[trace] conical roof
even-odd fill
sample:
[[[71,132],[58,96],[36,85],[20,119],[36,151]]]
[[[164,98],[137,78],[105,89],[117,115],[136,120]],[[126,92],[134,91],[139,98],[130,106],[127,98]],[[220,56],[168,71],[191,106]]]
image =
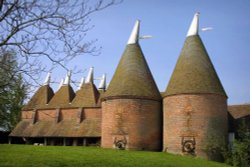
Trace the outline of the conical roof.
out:
[[[138,19],[135,24],[127,44],[126,48],[116,69],[116,71],[109,85],[107,90],[103,96],[104,99],[111,98],[143,98],[148,99],[161,100],[161,96],[153,78],[153,77],[146,61],[140,46],[138,42],[139,36],[139,32],[140,22]]]
[[[99,94],[99,93],[95,85],[91,82],[87,83],[86,83],[81,86],[80,90],[77,91],[74,100],[72,102],[72,106],[77,107],[96,107],[98,102]]]
[[[71,104],[71,102],[75,96],[75,93],[71,86],[68,84],[69,85],[64,85],[60,87],[60,88],[55,94],[51,100],[48,105],[49,108],[68,107],[71,107],[70,102]]]
[[[222,95],[227,96],[217,74],[211,61],[201,39],[198,34],[199,26],[199,13],[195,13],[187,35],[187,37],[183,47],[175,68],[167,88],[165,92],[165,96],[179,94],[202,93],[209,93]]]
[[[54,95],[54,93],[52,89],[49,85],[44,85],[40,87],[33,96],[30,100],[26,106],[24,106],[23,110],[36,109],[40,108],[44,108],[49,102]]]
[[[203,43],[198,34],[196,35],[187,36],[187,37],[181,52],[173,73],[170,80],[165,92],[165,96],[178,94],[193,93],[210,93],[222,95],[227,96],[222,85],[214,67],[203,44]]]
[[[138,97],[151,99],[160,100],[161,96],[153,78],[149,68],[143,54],[141,49],[138,43],[134,44],[128,44],[117,67],[116,71],[111,81],[105,94],[104,95],[105,98],[109,97],[123,97],[121,96]]]

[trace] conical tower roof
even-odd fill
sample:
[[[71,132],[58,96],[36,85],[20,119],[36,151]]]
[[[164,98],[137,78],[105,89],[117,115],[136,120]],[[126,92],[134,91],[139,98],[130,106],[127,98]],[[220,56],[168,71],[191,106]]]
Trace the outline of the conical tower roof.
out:
[[[108,87],[108,88],[103,97],[104,99],[109,98],[119,98],[123,97],[138,98],[144,98],[148,99],[161,100],[161,96],[151,73],[140,46],[138,42],[139,34],[139,21],[137,21],[132,32],[125,50],[117,67],[114,75]]]
[[[96,107],[98,102],[99,94],[99,93],[95,85],[91,82],[90,83],[86,83],[81,86],[80,90],[77,91],[74,100],[72,102],[72,106],[77,107]]]
[[[173,95],[178,94],[203,93],[207,93],[218,94],[223,96],[227,96],[222,85],[214,67],[211,61],[204,45],[201,39],[198,34],[198,15],[200,14],[195,14],[193,21],[191,25],[185,42],[174,70],[166,90],[165,92],[165,96]]]

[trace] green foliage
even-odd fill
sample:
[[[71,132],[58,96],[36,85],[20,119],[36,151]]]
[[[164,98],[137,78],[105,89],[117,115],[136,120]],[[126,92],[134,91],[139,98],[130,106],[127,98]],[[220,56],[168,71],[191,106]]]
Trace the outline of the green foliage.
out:
[[[15,125],[19,122],[20,118],[20,113],[21,109],[23,106],[24,100],[26,97],[26,86],[24,85],[22,76],[19,72],[18,73],[19,69],[15,54],[11,52],[6,52],[8,53],[1,54],[0,57],[0,79],[1,77],[0,84],[0,127],[1,129],[9,131],[13,129]]]
[[[134,151],[115,150],[111,149],[105,149],[93,147],[73,147],[51,146],[42,146],[20,145],[0,145],[0,166],[31,167],[29,166],[40,167],[45,167],[49,166],[58,167],[64,166],[65,167],[70,166],[70,167],[74,166],[81,167],[81,166],[98,167],[102,166],[105,167],[124,167],[128,166],[135,167],[190,167],[226,167],[226,164],[219,163],[196,158],[187,157],[160,152]]]
[[[223,138],[219,138],[211,135],[207,137],[207,143],[206,143],[204,151],[206,151],[207,154],[210,160],[214,160],[216,161],[223,162],[223,152],[225,152],[226,145],[225,143],[225,139]]]
[[[232,145],[226,153],[225,155],[226,163],[227,163],[234,166],[241,167],[249,167],[250,165],[250,132],[245,120],[242,120],[239,127],[238,132],[238,139],[235,140]]]
[[[223,161],[223,152],[225,152],[226,146],[226,141],[225,137],[221,134],[222,132],[220,128],[217,127],[221,127],[221,122],[220,118],[218,118],[214,117],[209,120],[209,125],[208,127],[206,140],[203,145],[204,145],[204,150],[207,154],[210,160]]]

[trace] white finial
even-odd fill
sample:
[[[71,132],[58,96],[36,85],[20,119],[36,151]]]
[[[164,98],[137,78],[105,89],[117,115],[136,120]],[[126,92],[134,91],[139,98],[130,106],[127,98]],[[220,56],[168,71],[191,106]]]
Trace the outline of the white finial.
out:
[[[188,32],[187,34],[187,38],[189,36],[195,35],[198,35],[199,23],[199,14],[201,13],[197,12],[194,16]]]
[[[94,73],[93,75],[94,71],[94,67],[90,67],[87,78],[86,79],[85,83],[93,83],[93,81],[94,75],[93,77]]]
[[[85,77],[82,77],[79,85],[79,88],[80,90],[83,85],[85,81]]]
[[[50,84],[51,74],[49,71],[46,77],[43,85],[49,85]]]
[[[61,79],[60,83],[58,87],[58,89],[60,89],[64,82],[64,79]]]
[[[105,90],[106,88],[106,74],[103,74],[101,80],[100,81],[100,85],[99,83],[98,89]]]
[[[127,44],[133,44],[138,43],[139,36],[140,22],[139,20],[136,20],[135,24],[132,31],[129,39]]]
[[[63,85],[69,85],[71,76],[71,71],[68,71],[68,72],[63,83]]]

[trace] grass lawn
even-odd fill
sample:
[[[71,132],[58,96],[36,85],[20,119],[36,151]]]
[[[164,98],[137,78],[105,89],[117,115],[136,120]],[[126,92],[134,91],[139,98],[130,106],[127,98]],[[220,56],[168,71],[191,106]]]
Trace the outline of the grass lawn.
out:
[[[38,167],[44,167],[48,166],[55,167],[63,167],[67,166],[72,167],[89,166],[89,167],[93,166],[100,167],[98,166],[111,167],[122,167],[129,166],[136,167],[140,166],[147,167],[151,166],[154,167],[207,167],[222,167],[227,165],[210,161],[208,161],[197,158],[186,157],[159,152],[133,151],[124,151],[120,150],[106,149],[91,147],[74,147],[52,146],[43,146],[21,145],[8,145],[2,144],[0,147],[0,167],[27,167],[31,166]]]

